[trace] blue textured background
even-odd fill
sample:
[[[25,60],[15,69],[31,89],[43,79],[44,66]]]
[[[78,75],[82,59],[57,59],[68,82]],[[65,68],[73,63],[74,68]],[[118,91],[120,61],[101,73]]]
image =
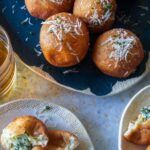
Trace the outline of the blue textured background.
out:
[[[39,52],[41,47],[35,47],[39,42],[39,32],[41,25],[42,20],[35,19],[28,14],[27,10],[22,10],[21,7],[25,5],[23,0],[18,1],[16,0],[0,0],[0,24],[4,26],[7,30],[10,35],[13,45],[14,49],[17,53],[27,64],[36,66],[40,67],[43,63],[43,70],[47,72],[58,82],[62,84],[78,90],[84,90],[89,88],[93,94],[98,95],[104,95],[109,94],[112,90],[113,85],[118,81],[126,80],[128,79],[121,79],[113,78],[103,74],[96,68],[91,59],[92,48],[89,49],[88,55],[82,63],[76,66],[68,68],[56,68],[48,64],[44,59],[43,55],[37,56],[38,53],[33,49],[36,48]],[[139,36],[143,43],[145,50],[150,50],[150,46],[149,42],[150,36],[150,11],[146,11],[145,9],[142,9],[138,6],[150,6],[149,0],[131,0],[133,1],[125,0],[117,0],[118,6],[117,18],[114,27],[123,27],[135,32]],[[140,65],[135,74],[133,74],[130,78],[141,75],[145,69],[145,63],[147,59],[147,55],[145,55],[145,59],[141,65]],[[22,25],[21,22],[27,18],[29,17],[34,26],[27,24]],[[71,69],[77,70],[77,72],[75,73],[64,74],[63,72]],[[91,35],[91,48],[95,40],[98,35]],[[25,41],[28,36],[29,40]]]

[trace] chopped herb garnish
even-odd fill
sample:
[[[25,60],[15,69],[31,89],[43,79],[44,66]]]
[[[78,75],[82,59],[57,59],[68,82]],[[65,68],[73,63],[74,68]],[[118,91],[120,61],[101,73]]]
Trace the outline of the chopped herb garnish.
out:
[[[62,20],[61,21],[60,16],[57,16],[57,23],[60,24],[61,24]]]
[[[122,45],[122,43],[118,41],[116,41],[115,44]]]
[[[12,143],[11,148],[13,150],[18,150],[23,149],[24,150],[28,150],[32,149],[32,146],[28,138],[28,135],[26,134],[22,134],[24,135],[21,135],[11,138]]]
[[[114,43],[121,46],[125,46],[127,43],[128,42],[122,41],[123,42],[117,41]]]
[[[45,106],[45,107],[41,113],[47,112],[53,109],[53,107],[49,106]]]
[[[105,11],[106,12],[112,9],[112,4],[110,3],[108,5],[107,3],[104,7]]]

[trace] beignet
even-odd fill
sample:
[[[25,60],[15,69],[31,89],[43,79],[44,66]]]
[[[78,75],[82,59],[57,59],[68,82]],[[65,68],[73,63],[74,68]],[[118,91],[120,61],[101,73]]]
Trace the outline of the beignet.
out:
[[[78,138],[74,135],[66,131],[56,130],[49,130],[49,141],[48,146],[44,148],[40,147],[36,147],[33,149],[31,150],[72,150],[76,149],[79,144],[78,142]]]
[[[83,19],[87,24],[91,31],[96,32],[103,32],[111,28],[115,19],[116,7],[116,1],[114,0],[76,0],[74,6],[73,14]]]
[[[46,127],[41,121],[36,118],[32,116],[23,116],[21,117],[17,117],[15,120],[10,123],[9,123],[7,127],[3,129],[1,136],[1,143],[4,149],[7,150],[14,150],[18,149],[29,150],[36,146],[46,147],[49,140],[48,137],[48,131]]]
[[[136,121],[134,121],[130,122],[127,130],[124,134],[125,139],[133,143],[143,145],[150,145],[150,107],[144,107],[141,111]]]
[[[113,29],[104,33],[101,35],[99,37],[96,42],[94,49],[93,56],[93,60],[97,67],[104,73],[110,76],[121,78],[125,78],[128,77],[135,72],[137,68],[141,63],[144,57],[144,52],[143,47],[139,39],[135,34],[128,30],[119,28],[117,29]]]
[[[73,6],[74,2],[74,0],[25,0],[25,3],[28,10],[31,15],[38,18],[43,19],[44,19],[44,20],[53,15],[61,12],[70,12]]]
[[[61,13],[53,16],[47,19],[43,24],[40,34],[40,43],[42,51],[47,61],[52,65],[59,67],[67,67],[72,66],[78,64],[83,60],[87,53],[89,45],[89,32],[86,26],[82,20],[75,16],[71,14],[67,13]]]

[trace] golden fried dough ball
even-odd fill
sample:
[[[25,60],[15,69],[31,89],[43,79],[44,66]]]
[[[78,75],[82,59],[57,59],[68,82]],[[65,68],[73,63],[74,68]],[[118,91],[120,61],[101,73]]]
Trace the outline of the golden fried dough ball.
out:
[[[6,150],[10,150],[20,149],[27,150],[31,149],[35,146],[37,146],[46,147],[48,142],[48,131],[46,127],[41,121],[36,118],[32,116],[23,116],[17,118],[9,124],[8,125],[7,127],[3,129],[1,136],[1,143],[4,149]]]
[[[43,19],[44,19],[44,20],[53,15],[61,12],[67,12],[71,11],[72,8],[74,3],[74,0],[25,0],[25,3],[28,10],[31,15],[38,18]]]
[[[70,150],[76,149],[79,143],[78,142],[78,138],[74,135],[73,134],[66,131],[56,130],[50,130],[49,133],[49,142],[47,147],[45,148],[39,147],[39,146],[32,149],[33,150],[66,150],[68,148],[69,150],[72,149]]]
[[[83,19],[87,24],[92,31],[97,32],[102,32],[107,30],[111,28],[115,19],[116,7],[116,1],[114,0],[76,0],[74,6],[73,14]]]
[[[87,53],[89,45],[89,33],[87,28],[83,21],[81,20],[77,17],[71,14],[67,13],[62,13],[49,17],[43,24],[40,34],[40,42],[41,48],[46,59],[50,64],[59,67],[67,67],[75,65],[81,62]]]
[[[124,78],[129,76],[133,73],[134,73],[136,69],[142,61],[144,57],[144,51],[141,43],[139,39],[135,34],[128,30],[122,29],[114,29],[104,33],[97,39],[94,50],[93,55],[93,60],[97,67],[104,73],[111,76],[120,78]]]

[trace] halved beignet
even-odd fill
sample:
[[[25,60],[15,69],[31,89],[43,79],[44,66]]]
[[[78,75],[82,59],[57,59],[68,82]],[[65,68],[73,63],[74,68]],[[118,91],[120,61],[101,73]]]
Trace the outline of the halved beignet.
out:
[[[41,121],[36,118],[32,116],[21,116],[23,117],[18,117],[13,121],[5,128],[3,130],[1,136],[1,143],[4,149],[7,150],[14,150],[18,149],[29,150],[36,146],[46,147],[49,139],[48,138],[48,131],[46,127]]]
[[[146,144],[150,144],[150,120],[148,120],[142,123],[137,125],[133,130],[129,132],[129,131],[124,134],[124,136],[127,140],[136,144],[144,145]]]
[[[67,131],[55,130],[49,130],[49,142],[47,147],[45,148],[40,147],[36,147],[33,149],[31,150],[73,150],[77,148],[78,144],[79,144],[78,139],[75,135]]]
[[[145,145],[149,145],[150,143],[150,117],[149,119],[150,115],[150,108],[148,107],[144,107],[141,111],[136,121],[133,122],[133,121],[129,123],[128,130],[125,132],[124,137],[129,141],[136,144]]]

